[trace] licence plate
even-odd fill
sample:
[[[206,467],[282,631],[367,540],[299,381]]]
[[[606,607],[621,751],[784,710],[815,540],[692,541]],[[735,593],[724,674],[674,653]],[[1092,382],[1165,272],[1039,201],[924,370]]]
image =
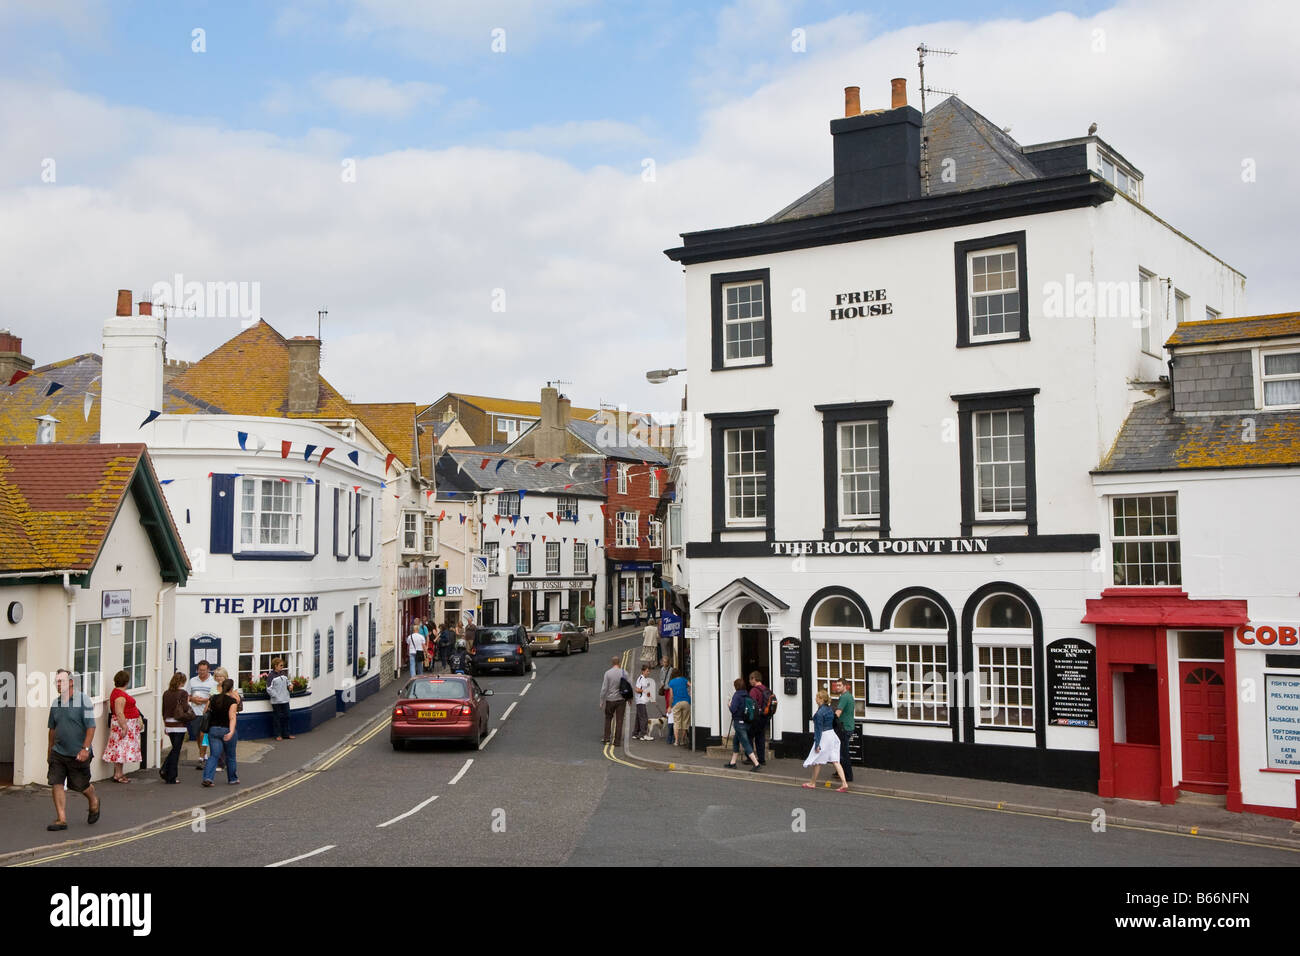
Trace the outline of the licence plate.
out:
[[[550,637],[541,637],[536,639],[538,643],[548,643],[554,639]]]
[[[420,710],[417,714],[418,717],[424,719],[443,719],[447,717],[447,710]]]
[[[488,659],[488,663],[497,663],[506,661],[504,657],[493,657]]]

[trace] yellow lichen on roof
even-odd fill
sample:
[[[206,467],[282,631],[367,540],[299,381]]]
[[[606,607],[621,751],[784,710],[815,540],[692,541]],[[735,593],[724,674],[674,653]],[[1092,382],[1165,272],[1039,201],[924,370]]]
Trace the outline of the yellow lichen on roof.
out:
[[[515,414],[541,418],[540,402],[504,399],[460,393],[449,393],[450,397],[469,403],[487,412],[510,415]],[[598,410],[571,406],[570,413],[573,418],[589,419],[598,414]]]
[[[1300,464],[1300,423],[1293,421],[1277,421],[1260,424],[1248,433],[1242,425],[1243,432],[1239,441],[1224,441],[1222,434],[1211,434],[1207,437],[1202,433],[1183,442],[1173,454],[1180,468],[1286,465]]]
[[[1240,341],[1296,335],[1300,337],[1300,312],[1292,312],[1240,317],[1223,317],[1179,323],[1167,342],[1168,346],[1203,344],[1215,342]]]
[[[352,407],[364,425],[393,453],[404,467],[410,467],[415,457],[415,427],[416,405],[412,403],[353,403]]]

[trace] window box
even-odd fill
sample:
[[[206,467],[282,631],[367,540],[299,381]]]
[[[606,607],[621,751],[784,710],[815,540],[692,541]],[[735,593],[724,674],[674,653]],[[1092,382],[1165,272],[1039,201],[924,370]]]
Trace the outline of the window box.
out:
[[[712,331],[712,370],[772,365],[771,344],[772,339],[770,269],[712,275],[711,288]]]
[[[955,243],[957,330],[957,348],[1011,341],[1029,341],[1026,250],[1024,231]]]

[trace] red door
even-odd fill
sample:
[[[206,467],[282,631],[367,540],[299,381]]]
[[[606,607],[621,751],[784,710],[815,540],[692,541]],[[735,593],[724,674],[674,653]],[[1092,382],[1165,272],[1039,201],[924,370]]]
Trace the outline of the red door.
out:
[[[1179,664],[1180,688],[1183,780],[1188,783],[1224,787],[1228,783],[1226,692],[1222,662],[1205,662],[1187,661]]]

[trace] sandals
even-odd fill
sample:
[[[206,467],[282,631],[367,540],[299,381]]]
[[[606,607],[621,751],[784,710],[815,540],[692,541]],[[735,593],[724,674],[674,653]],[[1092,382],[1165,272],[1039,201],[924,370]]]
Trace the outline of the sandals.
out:
[[[849,791],[849,787],[846,783],[846,785],[840,787],[835,790],[841,793]]]
[[[112,782],[123,784],[127,784],[132,782],[130,779],[124,776],[122,777],[115,777],[117,776],[111,778]]]
[[[801,785],[803,789],[815,789],[815,785],[810,782],[806,782]]]

